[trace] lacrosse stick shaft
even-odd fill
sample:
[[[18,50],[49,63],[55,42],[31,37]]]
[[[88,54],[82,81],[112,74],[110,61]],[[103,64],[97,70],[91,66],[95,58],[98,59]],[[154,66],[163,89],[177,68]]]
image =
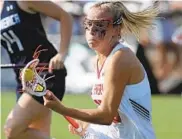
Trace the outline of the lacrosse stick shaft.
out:
[[[18,69],[19,68],[23,68],[27,65],[25,64],[0,64],[0,68],[2,69],[13,68]],[[38,66],[48,66],[48,63],[39,63]]]

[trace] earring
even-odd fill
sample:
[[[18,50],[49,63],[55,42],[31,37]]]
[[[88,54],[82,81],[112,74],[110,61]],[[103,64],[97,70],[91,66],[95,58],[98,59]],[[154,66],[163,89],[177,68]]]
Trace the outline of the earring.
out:
[[[120,37],[122,36],[118,37],[120,42],[124,42],[124,38],[122,38]]]

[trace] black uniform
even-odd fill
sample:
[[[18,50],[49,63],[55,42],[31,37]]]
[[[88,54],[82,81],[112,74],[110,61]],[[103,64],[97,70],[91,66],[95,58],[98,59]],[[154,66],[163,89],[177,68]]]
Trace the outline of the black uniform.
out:
[[[1,46],[3,46],[7,51],[10,57],[11,62],[17,64],[25,64],[32,60],[35,49],[40,45],[42,46],[41,49],[49,49],[46,51],[41,53],[39,57],[40,63],[48,63],[53,56],[57,54],[56,50],[53,46],[48,40],[46,36],[46,34],[42,24],[40,15],[39,13],[31,14],[24,11],[19,7],[16,1],[4,1],[4,5],[1,14]],[[53,73],[56,76],[48,81],[47,84],[49,90],[53,91],[58,98],[62,99],[65,90],[65,86],[66,68],[59,70],[54,70]],[[14,69],[18,83],[18,90],[21,89],[21,83],[19,79],[19,75],[20,69]],[[33,97],[41,103],[43,103],[43,98],[41,97]],[[48,74],[45,76],[52,76],[52,74],[51,74],[46,71],[42,74]],[[18,91],[17,90],[18,99],[20,95]]]

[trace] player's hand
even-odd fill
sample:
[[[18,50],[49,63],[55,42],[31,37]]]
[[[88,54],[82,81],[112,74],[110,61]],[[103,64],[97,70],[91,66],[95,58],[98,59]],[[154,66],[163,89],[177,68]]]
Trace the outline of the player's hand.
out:
[[[82,132],[77,132],[75,128],[70,124],[68,126],[69,132],[75,135],[84,136],[84,135],[89,124],[89,123],[78,120],[74,120],[80,125],[78,126],[82,128]]]
[[[53,57],[51,59],[49,63],[49,72],[52,73],[52,69],[58,69],[56,70],[63,68],[64,66],[64,61],[65,57],[63,56],[59,53],[57,54]]]
[[[56,112],[60,113],[61,109],[64,107],[61,103],[60,100],[50,91],[48,89],[45,96],[43,96],[44,102],[44,106],[45,106],[55,111]]]

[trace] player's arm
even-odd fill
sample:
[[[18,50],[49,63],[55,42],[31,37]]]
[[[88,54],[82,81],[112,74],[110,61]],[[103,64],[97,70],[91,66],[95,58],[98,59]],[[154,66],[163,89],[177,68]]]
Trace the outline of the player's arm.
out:
[[[112,123],[114,116],[116,116],[119,105],[124,91],[125,87],[129,80],[131,74],[129,73],[131,72],[130,67],[131,63],[128,60],[128,52],[124,52],[120,51],[114,54],[112,58],[107,65],[105,73],[104,92],[103,98],[101,104],[98,108],[94,109],[80,109],[68,108],[64,106],[61,104],[56,107],[52,108],[55,112],[56,111],[61,114],[65,115],[84,121],[97,124],[102,124],[107,125]],[[125,50],[123,51],[127,51],[129,50]]]
[[[121,101],[125,87],[129,82],[131,75],[131,63],[128,59],[128,50],[124,50],[116,52],[111,60],[107,65],[105,74],[104,91],[102,102],[100,105],[100,109],[102,112],[102,117],[106,117],[104,122],[111,124],[113,120],[113,119],[117,114],[119,105]],[[124,51],[126,52],[123,52]]]
[[[50,1],[25,1],[28,6],[28,8],[36,12],[38,12],[50,17],[51,17],[59,21],[60,21],[60,25],[61,39],[61,46],[59,50],[59,53],[65,58],[68,52],[68,48],[70,41],[72,33],[72,18],[70,14],[69,14],[61,8],[61,7]]]

